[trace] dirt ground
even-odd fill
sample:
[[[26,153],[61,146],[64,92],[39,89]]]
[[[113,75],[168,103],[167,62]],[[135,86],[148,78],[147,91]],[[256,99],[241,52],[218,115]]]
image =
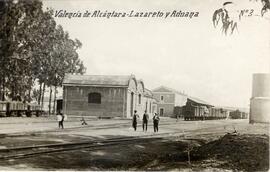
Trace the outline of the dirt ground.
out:
[[[250,124],[245,120],[220,120],[216,121],[204,121],[190,122],[182,121],[173,123],[169,125],[160,126],[162,132],[168,132],[183,131],[180,136],[165,137],[159,140],[145,142],[135,141],[131,143],[126,143],[115,146],[111,146],[96,150],[90,149],[86,149],[50,154],[45,154],[23,159],[13,159],[0,161],[0,170],[77,170],[138,170],[143,171],[147,170],[152,171],[233,171],[268,171],[269,167],[269,125],[265,124]],[[0,145],[2,148],[45,144],[50,143],[66,143],[104,138],[109,138],[119,136],[131,136],[153,134],[151,126],[149,130],[146,134],[139,129],[136,133],[128,127],[123,127],[106,129],[80,128],[51,132],[45,130],[41,133],[33,129],[33,133],[25,135],[23,134],[10,137],[7,132],[5,136],[0,138]],[[106,125],[99,121],[99,125]],[[168,121],[174,121],[168,118]]]

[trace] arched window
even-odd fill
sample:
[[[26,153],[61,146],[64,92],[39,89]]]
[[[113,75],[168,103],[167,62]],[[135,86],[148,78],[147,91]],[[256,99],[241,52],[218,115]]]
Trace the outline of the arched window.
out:
[[[100,93],[92,92],[94,93],[89,93],[88,96],[88,103],[102,104],[101,103],[101,94]]]
[[[139,98],[138,103],[141,104],[141,94],[139,94]]]

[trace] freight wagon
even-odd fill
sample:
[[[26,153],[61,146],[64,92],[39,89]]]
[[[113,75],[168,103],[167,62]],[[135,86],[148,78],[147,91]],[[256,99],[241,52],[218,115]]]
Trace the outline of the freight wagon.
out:
[[[247,119],[248,117],[248,113],[240,111],[241,110],[237,110],[230,112],[230,114],[229,115],[231,119]]]
[[[40,105],[32,103],[25,103],[18,101],[0,101],[0,117],[9,117],[14,116],[19,117],[24,115],[28,117],[31,117],[32,115],[36,115],[37,117],[41,115],[43,111],[41,109]]]
[[[227,113],[220,108],[211,107],[203,106],[194,105],[191,103],[187,103],[184,107],[183,105],[183,110],[184,120],[207,120],[222,119],[226,119],[227,117]]]

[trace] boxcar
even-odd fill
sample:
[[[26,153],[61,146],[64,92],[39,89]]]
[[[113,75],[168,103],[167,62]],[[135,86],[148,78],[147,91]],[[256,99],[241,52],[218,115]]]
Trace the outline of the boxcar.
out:
[[[237,110],[230,112],[230,114],[229,115],[231,119],[247,119],[248,117],[248,113],[240,111],[241,110]]]
[[[185,120],[208,120],[221,119],[225,119],[227,116],[226,112],[224,111],[220,108],[213,107],[201,106],[197,105],[199,106],[192,105],[190,102],[183,107],[184,119]]]
[[[183,107],[184,120],[204,120],[206,116],[207,117],[209,112],[206,106],[195,106],[191,104],[188,104]]]
[[[33,115],[34,114],[37,116],[39,116],[42,112],[40,105],[28,103],[24,103],[19,101],[0,101],[0,117],[8,117],[15,116],[19,117],[25,115],[29,117]]]

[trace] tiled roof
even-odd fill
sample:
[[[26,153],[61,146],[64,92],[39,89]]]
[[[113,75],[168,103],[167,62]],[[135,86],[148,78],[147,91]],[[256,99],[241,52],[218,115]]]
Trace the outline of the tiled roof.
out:
[[[199,103],[197,104],[207,105],[214,106],[209,103],[198,98],[194,97],[188,96],[188,100],[189,99],[194,102]]]
[[[129,83],[129,80],[135,76],[131,75],[73,75],[69,74],[65,76],[64,80],[63,85],[87,85],[106,86],[114,86],[127,87]]]
[[[187,95],[183,93],[174,89],[163,86],[161,86],[157,88],[152,90],[152,92],[171,92],[177,94],[184,95],[185,96]]]
[[[249,108],[241,107],[235,107],[221,106],[214,106],[217,108],[221,108],[225,110],[231,111],[240,110],[238,111],[249,113]]]
[[[150,90],[145,88],[144,91],[145,96],[152,97],[153,95],[151,91]]]

